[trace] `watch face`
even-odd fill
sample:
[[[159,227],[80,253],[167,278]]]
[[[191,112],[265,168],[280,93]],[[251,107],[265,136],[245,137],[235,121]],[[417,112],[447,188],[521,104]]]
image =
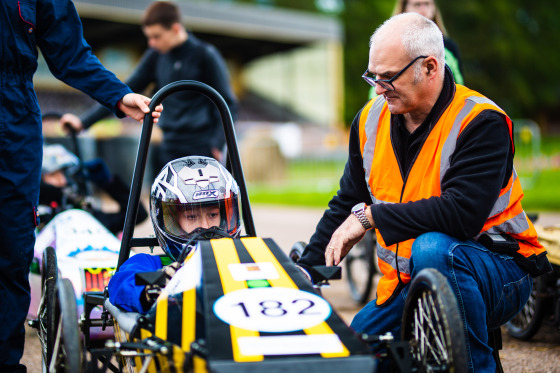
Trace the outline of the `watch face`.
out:
[[[352,212],[356,212],[365,208],[365,203],[361,202],[363,203],[360,203],[356,205],[352,208]]]

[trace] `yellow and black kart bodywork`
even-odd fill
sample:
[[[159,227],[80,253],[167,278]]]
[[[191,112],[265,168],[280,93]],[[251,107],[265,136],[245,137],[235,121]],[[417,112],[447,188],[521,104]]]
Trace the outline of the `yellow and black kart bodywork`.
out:
[[[246,237],[239,239],[217,239],[201,242],[202,281],[199,286],[174,295],[162,295],[149,313],[143,316],[132,313],[117,313],[111,305],[116,338],[123,346],[138,343],[139,350],[122,355],[124,371],[175,372],[193,371],[198,372],[372,372],[376,362],[364,343],[359,340],[332,309],[328,302],[318,295],[311,284],[272,240],[255,237]],[[130,324],[130,318],[134,318],[134,323]]]

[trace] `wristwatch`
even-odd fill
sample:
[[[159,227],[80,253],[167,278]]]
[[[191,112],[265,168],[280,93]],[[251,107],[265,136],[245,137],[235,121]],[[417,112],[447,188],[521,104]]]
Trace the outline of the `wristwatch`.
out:
[[[357,204],[353,207],[351,211],[358,219],[364,228],[364,229],[368,230],[373,228],[372,224],[370,223],[365,214],[366,204],[362,202]]]

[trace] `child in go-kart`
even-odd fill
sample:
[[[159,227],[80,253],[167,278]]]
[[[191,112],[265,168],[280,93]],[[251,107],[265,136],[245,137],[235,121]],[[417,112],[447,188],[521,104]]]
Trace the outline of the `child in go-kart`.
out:
[[[59,144],[44,145],[43,150],[39,203],[43,208],[41,223],[47,223],[48,219],[53,217],[59,210],[69,208],[85,208],[112,233],[116,234],[123,229],[130,190],[117,175],[112,175],[103,160],[99,158],[82,163],[82,170],[79,169],[79,158]],[[77,191],[71,186],[76,182],[76,178],[81,178],[92,182],[118,203],[119,207],[117,212],[105,212],[86,205],[86,196],[80,196],[87,191]],[[147,218],[147,211],[140,205],[136,222],[140,223]]]
[[[108,284],[109,302],[127,311],[146,313],[162,291],[159,286],[137,286],[135,280],[136,273],[151,272],[162,269],[166,277],[166,288],[173,287],[170,281],[177,271],[188,276],[181,277],[181,287],[191,288],[197,285],[201,277],[200,255],[196,248],[197,240],[225,237],[238,237],[241,229],[238,201],[239,188],[231,174],[218,162],[212,158],[197,156],[190,156],[177,159],[168,163],[161,171],[152,185],[150,197],[150,215],[158,242],[168,258],[146,254],[137,254],[129,258],[114,275]],[[185,282],[195,282],[185,286]]]

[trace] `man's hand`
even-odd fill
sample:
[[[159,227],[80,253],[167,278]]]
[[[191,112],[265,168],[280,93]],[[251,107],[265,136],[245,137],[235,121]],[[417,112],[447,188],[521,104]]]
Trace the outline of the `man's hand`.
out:
[[[325,257],[326,265],[329,266],[338,265],[341,261],[352,248],[356,244],[364,237],[366,231],[356,216],[355,217],[352,213],[333,234],[325,252]]]
[[[82,122],[79,117],[75,115],[70,113],[67,113],[62,116],[60,120],[60,125],[61,123],[63,133],[67,134],[68,136],[69,130],[67,126],[69,126],[74,129],[77,134],[83,130],[83,126]]]
[[[120,100],[117,105],[119,110],[123,112],[128,116],[140,122],[144,119],[145,114],[149,113],[149,108],[148,106],[151,100],[151,99],[145,96],[139,94],[133,93],[129,93]],[[163,107],[161,104],[156,107],[154,112],[151,113],[154,118],[154,123],[157,123],[163,109]]]

